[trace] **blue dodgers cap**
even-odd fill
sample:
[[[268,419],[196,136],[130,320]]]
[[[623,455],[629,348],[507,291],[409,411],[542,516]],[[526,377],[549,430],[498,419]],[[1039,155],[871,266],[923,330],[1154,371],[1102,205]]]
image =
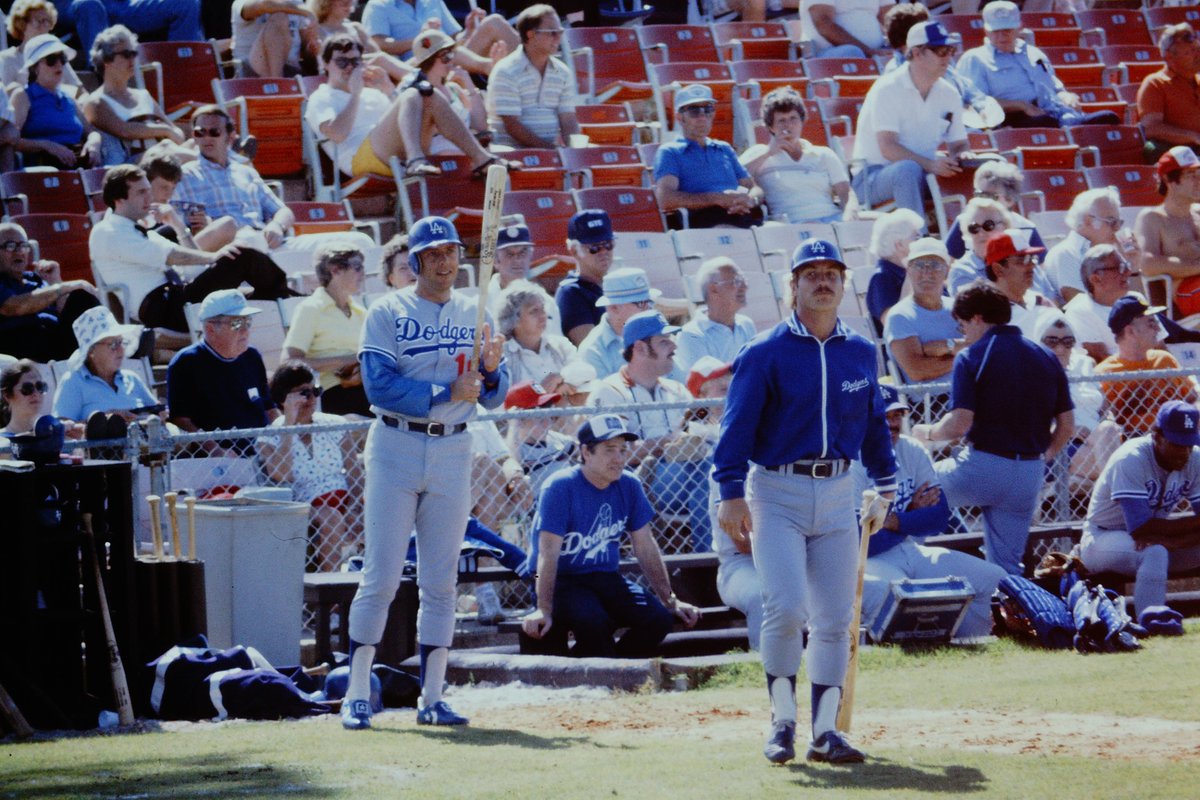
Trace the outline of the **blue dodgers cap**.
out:
[[[902,410],[911,411],[911,406],[905,401],[894,387],[881,383],[880,388],[885,404],[885,413],[889,413],[897,410]]]
[[[457,233],[455,226],[447,218],[438,216],[429,216],[418,220],[409,231],[409,248],[408,261],[415,274],[419,273],[420,267],[419,253],[427,249],[445,244],[455,244],[462,246],[462,242]]]
[[[1180,400],[1172,400],[1161,405],[1156,416],[1156,427],[1170,443],[1180,446],[1191,447],[1200,446],[1200,411],[1193,405]]]
[[[579,429],[577,435],[579,442],[584,445],[591,445],[618,437],[623,437],[630,441],[635,441],[639,437],[629,427],[624,417],[616,414],[602,414],[590,417]]]
[[[523,245],[528,245],[532,243],[530,229],[525,224],[514,224],[501,229],[498,234],[496,249],[502,249],[507,247]]]
[[[604,307],[615,304],[651,301],[661,296],[661,290],[651,288],[645,270],[633,267],[624,267],[607,273],[602,280],[603,296],[594,303],[598,307]]]
[[[906,47],[925,46],[935,47],[956,44],[957,41],[940,22],[929,21],[919,23],[908,30],[906,41]]]
[[[656,310],[647,310],[634,315],[626,321],[623,331],[623,344],[627,348],[637,342],[658,335],[672,335],[682,329],[678,326],[669,325],[665,317]]]
[[[611,221],[608,214],[600,209],[584,209],[571,217],[568,226],[568,238],[583,244],[594,244],[613,240],[614,236]]]
[[[199,320],[206,321],[217,317],[226,316],[244,317],[259,313],[261,309],[248,305],[245,297],[238,289],[226,289],[213,292],[206,296],[202,302],[199,311]]]
[[[1143,316],[1155,315],[1166,310],[1165,307],[1150,306],[1138,296],[1132,295],[1126,295],[1115,302],[1112,307],[1108,319],[1108,324],[1114,335],[1118,335],[1133,321]]]
[[[828,261],[833,263],[845,270],[846,266],[841,257],[840,252],[836,245],[826,240],[815,238],[809,238],[802,241],[795,250],[792,256],[792,270],[814,263]]]

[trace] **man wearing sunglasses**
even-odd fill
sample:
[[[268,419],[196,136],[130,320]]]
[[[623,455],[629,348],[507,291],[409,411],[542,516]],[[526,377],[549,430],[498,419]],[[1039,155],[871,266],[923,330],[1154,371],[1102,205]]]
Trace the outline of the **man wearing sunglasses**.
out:
[[[623,355],[625,345],[622,338],[627,320],[641,312],[653,309],[655,299],[662,295],[660,290],[651,288],[645,271],[639,268],[627,267],[614,270],[603,277],[603,296],[595,302],[603,314],[599,322],[580,343],[577,357],[593,367],[600,380],[619,371],[626,364]]]
[[[1018,328],[1027,338],[1033,338],[1037,319],[1042,309],[1054,308],[1054,304],[1044,295],[1033,288],[1035,275],[1039,267],[1035,256],[1045,251],[1045,248],[1031,246],[1028,231],[1014,230],[1000,233],[988,241],[985,253],[985,270],[988,280],[1008,298],[1011,305],[1010,324]]]
[[[615,241],[610,218],[605,211],[598,209],[584,209],[573,215],[568,224],[567,249],[576,260],[576,268],[560,282],[555,294],[563,333],[577,347],[600,321],[604,311],[597,304],[604,294],[602,283],[612,264]]]
[[[62,281],[58,262],[45,260],[33,261],[33,250],[22,227],[14,223],[0,223],[0,352],[18,358],[28,358],[40,363],[69,358],[78,345],[71,324],[88,309],[99,305],[97,288],[85,280]]]
[[[1044,271],[1050,282],[1058,292],[1062,302],[1068,302],[1085,290],[1080,268],[1086,252],[1098,244],[1117,244],[1117,235],[1124,225],[1121,215],[1120,199],[1116,188],[1110,187],[1086,190],[1075,197],[1064,221],[1069,230],[1068,235],[1048,251],[1043,262]],[[1123,234],[1132,246],[1132,235],[1126,230]]]
[[[1115,335],[1109,327],[1107,321],[1115,303],[1130,292],[1130,279],[1136,273],[1115,244],[1097,244],[1087,250],[1080,267],[1081,276],[1086,291],[1075,296],[1066,304],[1063,311],[1086,353],[1098,364],[1117,350]]]
[[[663,212],[686,210],[687,228],[739,227],[745,228],[762,221],[761,202],[762,194],[728,142],[709,138],[718,108],[711,89],[700,83],[679,88],[674,97],[675,124],[683,136],[662,146],[656,151],[654,169],[655,195]],[[674,224],[675,214],[667,217]]]
[[[1183,22],[1164,29],[1158,43],[1165,65],[1163,69],[1148,76],[1143,80],[1137,95],[1138,117],[1147,137],[1147,155],[1155,159],[1167,151],[1171,146],[1184,145],[1200,151],[1200,44],[1190,23]]]

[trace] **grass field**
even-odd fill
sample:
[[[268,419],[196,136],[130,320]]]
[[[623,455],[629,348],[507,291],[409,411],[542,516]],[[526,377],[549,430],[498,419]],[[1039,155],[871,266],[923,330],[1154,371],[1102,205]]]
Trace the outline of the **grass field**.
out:
[[[1151,640],[1140,654],[1096,656],[1046,652],[1002,640],[983,648],[910,652],[880,647],[863,653],[852,739],[871,754],[868,763],[849,769],[797,762],[783,768],[767,766],[760,753],[767,714],[760,669],[752,664],[724,670],[699,689],[677,693],[641,693],[607,696],[597,691],[548,692],[465,687],[454,690],[455,708],[476,717],[467,730],[417,728],[410,710],[380,714],[371,732],[345,732],[333,718],[277,723],[167,724],[166,730],[0,742],[0,797],[345,797],[494,798],[739,798],[784,797],[893,798],[924,797],[1033,798],[1194,798],[1200,795],[1200,710],[1197,705],[1200,622],[1191,622],[1184,638]]]

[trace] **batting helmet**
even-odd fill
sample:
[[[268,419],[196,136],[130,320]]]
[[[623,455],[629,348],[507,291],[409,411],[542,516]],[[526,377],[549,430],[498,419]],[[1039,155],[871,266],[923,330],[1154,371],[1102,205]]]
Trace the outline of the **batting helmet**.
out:
[[[336,700],[344,698],[349,683],[350,673],[349,665],[336,668],[327,674],[323,689],[325,700]],[[382,696],[382,684],[380,678],[372,672],[370,679],[370,702],[373,713],[378,713],[383,710]]]
[[[809,238],[802,241],[795,250],[792,256],[791,268],[793,271],[809,264],[825,261],[832,262],[844,270],[846,266],[842,260],[840,252],[836,245],[826,240],[815,238]]]
[[[463,245],[453,224],[446,218],[439,216],[430,216],[418,220],[409,232],[409,249],[408,258],[409,264],[415,275],[420,273],[420,263],[419,254],[427,249],[445,244]]]

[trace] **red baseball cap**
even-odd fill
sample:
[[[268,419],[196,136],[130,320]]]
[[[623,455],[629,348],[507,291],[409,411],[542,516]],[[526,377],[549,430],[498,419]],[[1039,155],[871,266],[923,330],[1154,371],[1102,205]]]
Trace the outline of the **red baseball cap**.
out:
[[[533,409],[545,407],[558,402],[562,398],[562,394],[547,392],[541,384],[530,381],[525,381],[510,388],[505,399],[505,408]]]
[[[1200,158],[1189,146],[1178,146],[1170,148],[1157,162],[1157,174],[1161,180],[1170,172],[1180,170],[1200,169]]]
[[[686,383],[688,389],[694,397],[699,397],[702,386],[706,382],[723,376],[729,373],[731,369],[731,364],[725,363],[714,357],[706,355],[700,358],[694,363],[689,372]]]
[[[1018,229],[1003,232],[988,241],[986,251],[985,264],[993,265],[1009,257],[1016,255],[1032,255],[1045,252],[1046,248],[1029,246],[1030,235],[1028,231]]]

